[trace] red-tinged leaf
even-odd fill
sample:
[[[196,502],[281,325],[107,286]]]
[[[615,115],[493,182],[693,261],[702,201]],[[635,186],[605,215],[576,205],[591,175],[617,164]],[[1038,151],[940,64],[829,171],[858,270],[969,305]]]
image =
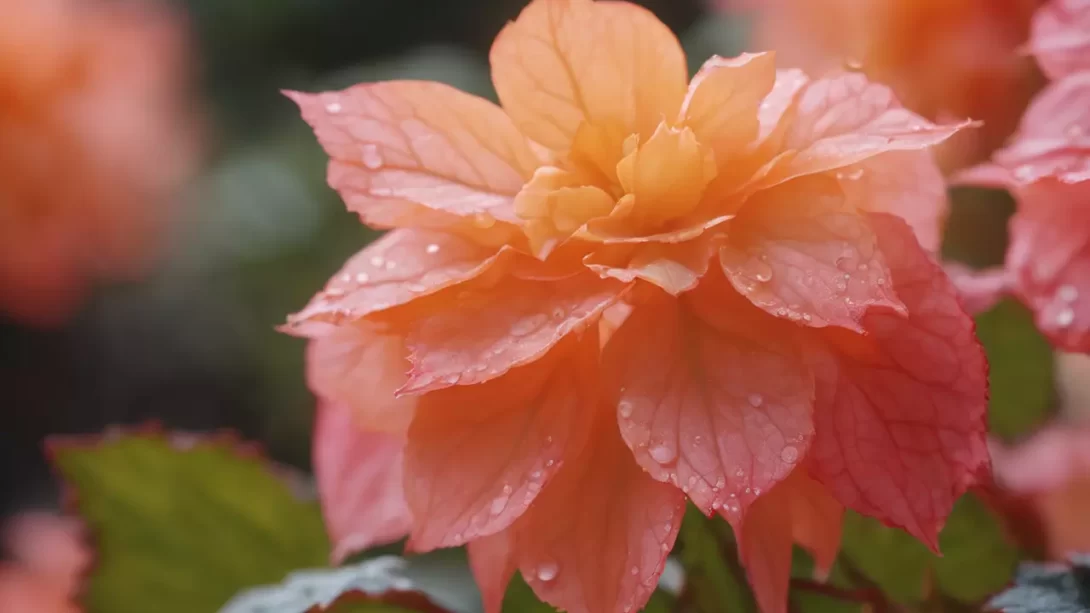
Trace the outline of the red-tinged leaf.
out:
[[[467,544],[469,562],[475,579],[481,593],[484,613],[501,613],[503,603],[507,588],[517,568],[514,556],[513,531],[505,530],[495,534],[477,538]]]
[[[774,315],[814,327],[835,326],[861,331],[860,322],[868,308],[879,306],[903,311],[903,306],[891,287],[889,271],[866,216],[845,199],[836,182],[826,177],[795,181],[758,194],[730,225],[728,243],[720,252],[721,266],[734,287],[755,305]]]
[[[589,0],[539,0],[531,3],[498,35],[490,52],[493,81],[504,109],[528,137],[556,151],[567,151],[583,121],[617,124],[624,136],[637,131],[647,138],[663,117],[676,117],[686,90],[687,71],[684,54],[674,34],[648,10],[625,2],[593,2]]]
[[[905,220],[913,229],[919,242],[927,251],[938,252],[942,242],[943,229],[949,212],[946,182],[930,151],[895,151],[871,158],[838,174],[839,183],[847,199],[868,211],[893,214]]]
[[[738,541],[739,557],[744,567],[756,600],[762,613],[786,613],[793,547],[792,529],[793,515],[789,481],[775,487],[755,501],[742,523]]]
[[[989,310],[1011,290],[1012,278],[1008,271],[1003,268],[995,268],[983,270],[975,270],[967,266],[953,262],[949,262],[944,265],[944,270],[956,288],[966,312],[973,315]]]
[[[791,125],[785,137],[785,146],[799,152],[762,181],[766,184],[780,182],[790,178],[850,166],[885,152],[921,150],[942,142],[971,123],[937,125],[902,107],[888,87],[870,82],[861,73],[847,73],[809,82],[797,98]]]
[[[776,79],[774,55],[770,53],[743,54],[729,59],[714,56],[707,60],[692,80],[681,110],[682,122],[694,132],[701,143],[713,147],[717,162],[721,165],[736,156],[755,140],[759,133],[758,108],[772,90]]]
[[[598,406],[598,423],[586,446],[567,462],[523,519],[517,525],[516,555],[522,575],[541,599],[569,613],[623,613],[641,610],[654,591],[678,532],[684,512],[684,497],[675,487],[653,480],[635,463],[620,438],[606,407]]]
[[[446,225],[453,216],[486,216],[503,221],[514,221],[512,200],[525,181],[529,179],[539,162],[528,143],[501,109],[489,102],[439,83],[416,81],[395,81],[354,86],[342,91],[317,94],[286,92],[298,105],[330,159],[329,184],[341,194],[349,208],[358,213],[365,222],[376,227]]]
[[[1016,190],[1018,209],[1010,224],[1011,243],[1008,249],[1006,265],[1013,275],[1016,291],[1034,310],[1039,328],[1062,350],[1084,352],[1090,349],[1090,267],[1090,183],[1089,179],[1075,183],[1044,179]]]
[[[872,213],[871,222],[891,270],[894,288],[908,309],[908,317],[876,308],[863,319],[866,337],[832,329],[824,335],[828,343],[812,360],[817,378],[817,402],[814,413],[816,432],[811,449],[812,473],[847,507],[903,528],[935,550],[939,531],[956,500],[989,464],[985,444],[987,397],[986,362],[971,319],[961,308],[954,287],[942,271],[918,245],[909,227],[896,217]]]
[[[1054,80],[1070,74],[1090,69],[1090,6],[1079,0],[1052,0],[1036,11],[1033,19],[1029,48],[1046,74]]]
[[[584,441],[598,401],[597,374],[598,338],[590,332],[580,340],[570,337],[543,358],[484,384],[453,387],[423,395],[410,430],[406,454],[406,496],[415,519],[410,545],[416,552],[456,545],[503,530],[522,515],[570,456]]]
[[[705,234],[690,241],[676,244],[659,243],[607,245],[598,248],[584,259],[586,266],[604,278],[608,277],[627,282],[642,279],[656,285],[672,295],[677,295],[694,288],[707,271],[711,259],[716,253],[721,242],[717,235]]]
[[[621,434],[641,466],[656,480],[673,482],[706,514],[722,508],[725,516],[736,524],[754,498],[785,477],[805,454],[813,432],[811,419],[813,382],[793,341],[793,327],[768,316],[737,295],[721,277],[708,274],[697,290],[678,300],[662,294],[638,305],[607,345],[603,361],[609,383],[618,390],[617,411]]]
[[[416,399],[411,397],[396,397],[395,392],[408,380],[404,372],[409,368],[402,337],[384,332],[374,323],[362,321],[357,323],[347,323],[309,342],[306,363],[308,386],[319,398],[331,401],[350,411],[353,424],[363,430],[403,435],[413,417]]]
[[[388,233],[353,256],[304,309],[288,318],[287,332],[305,336],[317,336],[323,331],[322,326],[307,326],[312,322],[337,324],[360,319],[372,313],[398,306],[477,276],[502,260],[507,253],[484,247],[454,234],[411,229],[397,229]]]
[[[331,561],[337,565],[350,556],[376,545],[391,543],[407,536],[412,524],[412,519],[405,501],[402,475],[404,438],[397,434],[362,431],[349,408],[326,402],[318,408],[314,429],[313,462],[326,528],[333,546]]]
[[[589,272],[553,281],[529,280],[510,276],[490,285],[484,282],[467,284],[435,296],[428,302],[421,301],[421,308],[398,317],[408,320],[407,345],[412,366],[407,384],[400,389],[401,393],[416,393],[432,391],[456,385],[472,385],[495,379],[511,369],[538,359],[569,334],[582,331],[595,324],[603,310],[616,301],[626,289],[626,284],[612,279],[604,280]]]

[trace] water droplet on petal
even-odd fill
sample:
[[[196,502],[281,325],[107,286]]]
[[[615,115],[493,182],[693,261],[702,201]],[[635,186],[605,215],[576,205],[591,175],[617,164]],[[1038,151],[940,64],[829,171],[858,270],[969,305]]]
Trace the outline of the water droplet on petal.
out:
[[[768,264],[761,260],[753,260],[751,264],[751,274],[753,278],[762,283],[770,281],[773,275],[772,269]]]
[[[542,562],[537,568],[535,574],[540,581],[548,582],[554,580],[558,574],[559,568],[555,562]]]
[[[346,273],[347,274],[342,274],[340,277],[341,282],[346,283],[350,282],[352,280],[352,276],[351,275]]]
[[[505,495],[510,495],[512,492],[512,487],[509,485],[504,485],[502,489],[502,493]]]
[[[634,576],[638,574],[639,570],[637,566],[632,566],[630,569],[630,574]]]
[[[426,248],[426,252],[429,254],[435,254],[439,252],[440,248],[439,244],[429,244]]]
[[[369,169],[376,170],[382,167],[383,163],[383,159],[377,147],[373,144],[364,144],[361,149],[361,155],[363,164]]]
[[[634,411],[634,405],[629,401],[625,400],[621,400],[618,404],[618,411],[621,417],[627,419],[631,417]]]
[[[1067,302],[1074,302],[1078,297],[1078,292],[1077,288],[1071,285],[1064,285],[1058,288],[1056,295],[1060,300]]]
[[[376,268],[380,268],[384,266],[385,262],[385,258],[376,255],[371,257],[369,261],[372,266]]]
[[[391,260],[387,260],[385,263],[385,269],[389,271],[393,270],[397,267],[397,263],[395,261]]]
[[[763,403],[763,399],[762,395],[755,393],[748,395],[748,400],[751,405],[755,408],[760,407]]]
[[[798,458],[798,450],[793,446],[786,446],[781,452],[781,459],[786,463],[794,463]]]
[[[1065,129],[1065,135],[1069,138],[1075,139],[1083,135],[1084,131],[1081,125],[1076,124],[1072,124]]]
[[[326,107],[327,112],[334,114],[338,113],[343,109],[342,105],[338,102],[330,102]]]
[[[421,284],[410,284],[406,287],[410,292],[419,293],[427,291],[427,287]]]
[[[367,283],[369,280],[369,274],[360,272],[356,274],[355,279],[356,283],[361,284]]]
[[[667,464],[673,461],[676,457],[676,451],[670,446],[664,442],[659,442],[652,445],[649,450],[649,453],[653,460],[654,460],[660,464]]]
[[[1067,327],[1073,323],[1075,314],[1072,308],[1066,307],[1056,314],[1055,323],[1061,327]]]
[[[553,438],[550,434],[549,436],[546,436],[545,441],[547,444],[551,444],[552,443],[554,439]]]

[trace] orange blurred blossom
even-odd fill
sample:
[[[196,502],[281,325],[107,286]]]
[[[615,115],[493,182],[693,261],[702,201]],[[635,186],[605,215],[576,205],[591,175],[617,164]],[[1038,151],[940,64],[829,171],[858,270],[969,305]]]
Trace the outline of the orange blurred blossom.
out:
[[[792,544],[799,542],[826,568],[836,555],[843,506],[902,527],[931,546],[955,500],[984,468],[985,358],[949,281],[928,253],[938,246],[945,207],[943,184],[927,150],[966,124],[936,125],[901,107],[889,90],[856,73],[811,80],[798,70],[776,72],[772,53],[710,59],[690,83],[676,37],[648,11],[625,2],[535,0],[498,35],[490,56],[501,107],[437,83],[399,80],[316,94],[290,93],[330,157],[329,182],[366,224],[392,231],[354,256],[284,329],[309,338],[308,379],[322,401],[315,436],[315,466],[337,558],[409,533],[411,550],[466,545],[489,611],[498,611],[507,582],[517,569],[542,599],[569,612],[624,612],[640,609],[652,593],[678,532],[686,500],[734,525],[751,582],[766,613],[784,613]]]
[[[174,16],[147,3],[121,0],[36,0],[6,3],[0,26],[0,63],[6,68],[0,76],[0,312],[34,323],[54,323],[73,309],[94,279],[126,277],[139,271],[158,242],[167,211],[164,203],[194,161],[193,125],[184,120],[184,92],[181,78],[185,62],[180,28]]]

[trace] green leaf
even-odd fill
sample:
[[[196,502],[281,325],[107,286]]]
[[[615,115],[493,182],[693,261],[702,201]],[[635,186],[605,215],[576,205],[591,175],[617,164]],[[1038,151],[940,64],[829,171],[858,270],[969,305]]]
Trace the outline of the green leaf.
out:
[[[734,613],[755,613],[757,609],[741,568],[733,551],[733,539],[729,537],[729,526],[722,519],[706,517],[690,504],[686,513],[678,538],[681,547],[679,557],[685,571],[688,600],[696,612],[703,613],[717,613],[723,611]]]
[[[243,588],[280,581],[290,570],[326,565],[329,548],[317,502],[299,498],[302,481],[284,469],[276,468],[251,449],[245,449],[228,436],[202,437],[193,435],[144,433],[112,435],[99,438],[51,440],[49,447],[54,465],[74,495],[79,513],[87,523],[95,541],[98,556],[81,597],[87,613],[214,613]]]
[[[282,584],[251,589],[235,597],[219,613],[306,613],[310,611],[331,611],[337,613],[392,612],[424,611],[430,613],[445,611],[469,612],[481,610],[480,600],[464,556],[460,550],[446,550],[410,558],[383,556],[335,569],[323,569],[293,572]]]
[[[925,546],[901,530],[885,527],[876,520],[848,512],[845,517],[842,553],[849,562],[895,601],[903,603],[917,603],[930,596],[925,592],[932,576],[940,591],[947,596],[961,602],[975,602],[983,599],[1005,585],[1018,559],[1017,549],[1007,541],[997,520],[976,496],[968,494],[958,500],[940,537],[941,558],[929,552]]]
[[[1006,440],[1015,439],[1047,421],[1054,403],[1053,372],[1053,354],[1049,343],[1037,329],[1031,313],[1022,305],[1010,300],[1004,300],[988,311],[977,316],[977,331],[990,363],[990,381],[989,428],[993,433]]]
[[[1013,587],[988,602],[988,608],[1006,613],[1087,613],[1090,609],[1090,556],[1074,556],[1071,565],[1026,563],[1019,568]]]

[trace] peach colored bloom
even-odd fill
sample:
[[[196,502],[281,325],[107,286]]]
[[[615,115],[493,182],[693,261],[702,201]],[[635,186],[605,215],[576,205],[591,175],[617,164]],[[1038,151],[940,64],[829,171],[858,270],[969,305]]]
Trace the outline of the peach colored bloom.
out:
[[[955,500],[987,464],[984,442],[985,378],[983,353],[945,275],[927,253],[938,246],[945,204],[941,181],[926,151],[964,125],[936,125],[901,107],[888,89],[851,73],[812,81],[799,71],[776,71],[771,53],[710,59],[690,84],[675,36],[646,10],[623,2],[535,0],[496,38],[490,60],[502,107],[433,82],[394,81],[317,94],[290,93],[331,159],[328,180],[365,223],[392,231],[354,256],[284,329],[311,338],[307,378],[323,404],[315,442],[319,484],[339,556],[395,537],[407,526],[414,551],[466,544],[489,611],[497,610],[509,577],[518,569],[541,598],[570,612],[639,610],[651,595],[677,534],[686,497],[708,514],[719,513],[735,526],[751,582],[766,613],[784,612],[791,545],[798,541],[826,566],[835,557],[843,505],[901,527],[932,546]],[[350,519],[367,501],[383,512],[369,523]]]
[[[0,564],[0,602],[5,613],[77,613],[80,609],[71,599],[76,593],[80,575],[90,562],[90,555],[80,542],[78,525],[68,520],[50,515],[36,513],[23,515],[10,520],[4,527],[4,543],[14,561]]]
[[[6,4],[0,28],[0,63],[5,66],[0,82],[0,311],[33,322],[50,323],[69,312],[94,278],[125,276],[138,271],[158,239],[165,212],[165,201],[193,162],[194,143],[190,124],[183,120],[181,77],[184,61],[179,28],[175,18],[145,4],[120,0],[39,0]]]
[[[905,106],[929,118],[968,117],[985,121],[982,129],[963,134],[942,151],[943,167],[955,167],[981,159],[1011,132],[1034,84],[1030,66],[1019,49],[1028,36],[1031,15],[1040,0],[763,0],[744,8],[756,9],[755,47],[777,50],[779,64],[800,67],[815,75],[847,65],[856,66],[874,80],[891,86]]]
[[[959,182],[1008,189],[1016,199],[1017,211],[1010,223],[1010,242],[1004,263],[1006,284],[991,287],[994,294],[1012,292],[1034,310],[1039,328],[1062,350],[1084,352],[1090,350],[1090,263],[1090,218],[1085,205],[1090,196],[1090,69],[1063,75],[1040,92],[1028,107],[1018,129],[1006,147],[994,154],[991,162],[962,172]],[[1090,36],[1090,18],[1073,19],[1062,33],[1045,26],[1036,27],[1030,45],[1044,68],[1055,75],[1076,67],[1076,56],[1055,56],[1068,49],[1064,45]],[[1075,8],[1076,3],[1058,0],[1040,9],[1034,23],[1051,23]]]

